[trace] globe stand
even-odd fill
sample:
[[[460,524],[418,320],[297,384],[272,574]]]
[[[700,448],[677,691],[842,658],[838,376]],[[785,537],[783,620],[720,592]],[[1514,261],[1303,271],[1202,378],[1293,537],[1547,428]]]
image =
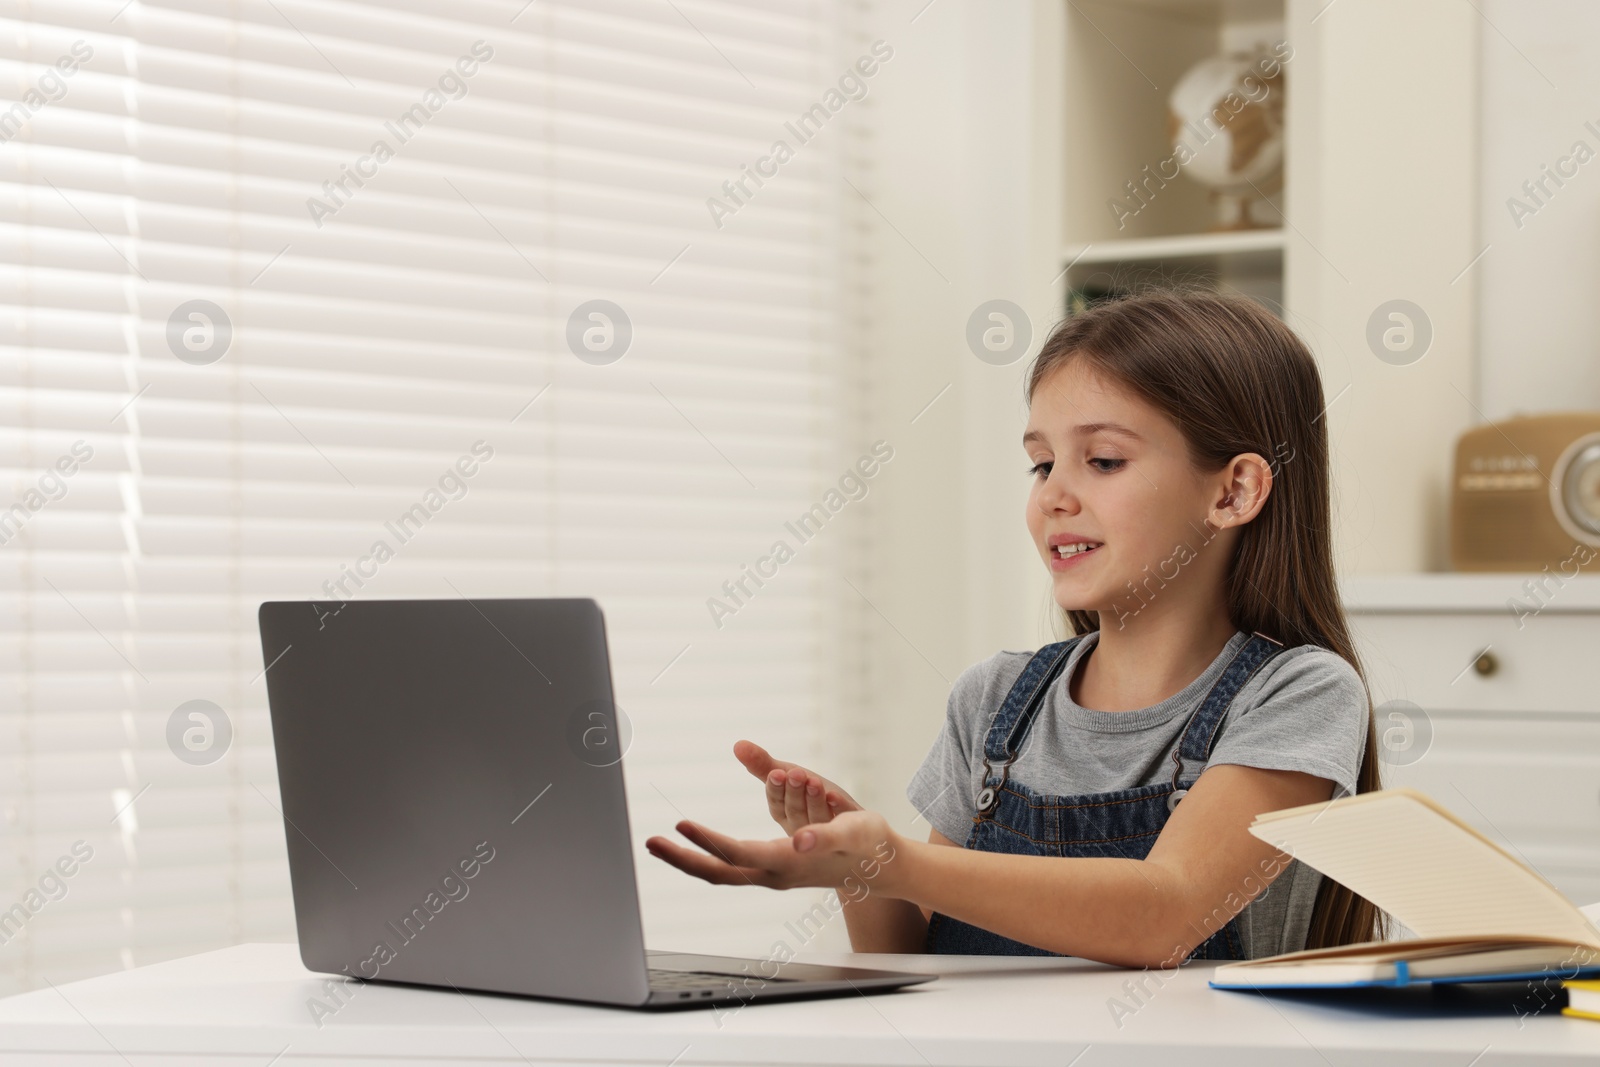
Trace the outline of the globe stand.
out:
[[[1268,206],[1268,202],[1253,191],[1241,191],[1213,189],[1209,195],[1215,207],[1215,220],[1209,228],[1209,232],[1247,231],[1274,228],[1274,221],[1259,221],[1257,208]]]

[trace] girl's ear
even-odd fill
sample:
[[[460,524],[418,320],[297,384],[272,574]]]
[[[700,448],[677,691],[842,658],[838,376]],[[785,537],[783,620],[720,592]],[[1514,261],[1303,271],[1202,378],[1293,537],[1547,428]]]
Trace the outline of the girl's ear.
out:
[[[1220,474],[1223,479],[1222,494],[1212,513],[1212,524],[1220,528],[1241,525],[1252,520],[1259,513],[1271,491],[1273,478],[1271,465],[1257,453],[1245,453],[1235,457]]]

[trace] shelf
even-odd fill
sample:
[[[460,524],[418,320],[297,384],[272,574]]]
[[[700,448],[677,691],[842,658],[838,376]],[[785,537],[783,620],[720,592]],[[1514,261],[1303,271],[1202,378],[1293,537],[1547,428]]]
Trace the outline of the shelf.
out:
[[[1063,252],[1063,263],[1076,266],[1100,265],[1119,263],[1181,260],[1220,260],[1247,257],[1253,258],[1282,253],[1285,243],[1284,230],[1278,228],[1175,236],[1123,239],[1066,246]]]
[[[1159,16],[1183,18],[1193,20],[1198,18],[1214,22],[1271,18],[1282,19],[1283,6],[1280,0],[1120,0],[1118,6],[1126,10],[1139,11]]]
[[[1129,238],[1071,245],[1064,249],[1064,274],[1068,291],[1102,292],[1136,291],[1146,285],[1201,285],[1254,297],[1276,313],[1282,315],[1284,231],[1280,228],[1156,237]]]
[[[1528,607],[1539,603],[1526,594],[1524,582],[1546,583],[1543,611],[1553,613],[1600,613],[1600,575],[1588,573],[1569,578],[1556,572],[1547,575],[1537,572],[1472,573],[1426,572],[1383,576],[1375,575],[1345,578],[1338,583],[1346,611],[1364,613],[1408,612],[1481,613],[1504,613],[1511,619],[1515,614],[1508,603],[1513,600]]]

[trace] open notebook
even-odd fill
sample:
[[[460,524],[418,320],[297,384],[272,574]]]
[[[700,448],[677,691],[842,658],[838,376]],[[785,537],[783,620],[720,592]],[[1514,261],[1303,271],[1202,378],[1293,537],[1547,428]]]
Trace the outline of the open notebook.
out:
[[[1416,938],[1301,951],[1217,966],[1210,985],[1217,988],[1326,987],[1503,980],[1527,977],[1568,978],[1600,973],[1600,905],[1580,910],[1539,874],[1420,791],[1402,786],[1259,815],[1249,828],[1252,833],[1368,899],[1411,928]]]

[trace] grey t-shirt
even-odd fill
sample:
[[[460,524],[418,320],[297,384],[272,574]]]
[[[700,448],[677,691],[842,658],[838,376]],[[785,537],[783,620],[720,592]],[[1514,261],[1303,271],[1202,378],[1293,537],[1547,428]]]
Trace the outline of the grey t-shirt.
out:
[[[1367,733],[1368,697],[1359,676],[1346,660],[1326,648],[1308,645],[1284,649],[1253,674],[1229,706],[1207,764],[1184,761],[1184,779],[1197,776],[1204,767],[1223,763],[1301,771],[1333,780],[1332,799],[1354,793]],[[1099,631],[1085,634],[1048,690],[1008,777],[1044,794],[1069,795],[1106,792],[1172,781],[1172,755],[1190,716],[1249,635],[1238,631],[1208,668],[1181,691],[1153,707],[1108,713],[1084,708],[1071,699],[1069,683],[1078,665],[1097,643]],[[977,794],[983,786],[983,745],[994,716],[1033,653],[1004,650],[964,670],[951,689],[945,724],[905,795],[939,833],[960,846],[969,838]],[[1322,876],[1296,858],[1238,917],[1246,959],[1304,949],[1313,904]]]

